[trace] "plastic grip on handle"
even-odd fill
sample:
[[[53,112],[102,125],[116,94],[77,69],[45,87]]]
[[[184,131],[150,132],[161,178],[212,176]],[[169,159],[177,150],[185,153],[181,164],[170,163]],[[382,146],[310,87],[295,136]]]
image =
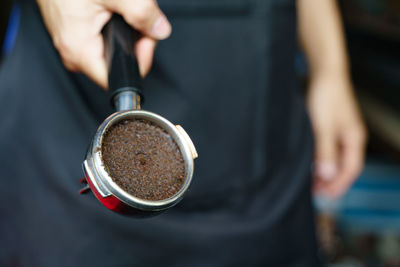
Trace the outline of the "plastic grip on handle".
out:
[[[134,52],[134,46],[139,34],[128,25],[120,15],[114,14],[103,30],[103,35],[105,43],[105,54],[108,66],[108,79],[109,91],[111,94],[111,101],[113,102],[116,95],[125,91],[132,91],[138,93],[143,99],[142,90],[142,81],[136,56]]]

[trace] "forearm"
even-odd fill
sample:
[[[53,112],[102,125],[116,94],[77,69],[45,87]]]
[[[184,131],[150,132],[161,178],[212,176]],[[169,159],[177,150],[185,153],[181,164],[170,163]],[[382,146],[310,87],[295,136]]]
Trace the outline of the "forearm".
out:
[[[362,170],[366,137],[366,133],[352,89],[349,73],[349,68],[342,27],[336,0],[298,0],[298,14],[300,39],[308,59],[310,72],[310,80],[307,97],[307,105],[314,132],[315,148],[314,157],[314,171],[313,175],[315,192],[326,196],[335,197],[343,195]]]
[[[348,79],[348,74],[349,66],[345,44],[342,24],[336,0],[298,0],[298,18],[299,36],[301,44],[309,62],[310,78],[314,79],[322,77],[332,77]]]

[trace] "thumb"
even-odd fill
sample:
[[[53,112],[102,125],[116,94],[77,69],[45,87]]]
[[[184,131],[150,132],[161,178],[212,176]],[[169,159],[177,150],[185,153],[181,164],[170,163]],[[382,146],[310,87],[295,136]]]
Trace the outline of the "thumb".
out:
[[[120,14],[128,24],[129,24],[134,28],[139,31],[144,35],[151,37],[155,39],[160,40],[167,38],[170,34],[172,29],[171,25],[164,14],[160,9],[157,4],[155,0],[103,0],[102,5],[106,8]]]
[[[322,182],[329,182],[333,180],[337,174],[338,170],[337,161],[337,149],[336,140],[334,136],[333,131],[329,131],[332,133],[324,132],[326,133],[320,133],[316,134],[315,139],[315,148],[314,173],[314,177],[318,179]]]

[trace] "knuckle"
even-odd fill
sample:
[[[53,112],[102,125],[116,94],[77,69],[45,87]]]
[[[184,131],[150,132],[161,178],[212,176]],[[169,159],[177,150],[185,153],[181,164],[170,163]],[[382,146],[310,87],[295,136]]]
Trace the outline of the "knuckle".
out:
[[[74,65],[74,63],[64,59],[62,59],[63,63],[67,70],[68,69],[70,71],[78,71],[78,69],[76,65],[75,63]]]
[[[363,125],[359,127],[355,128],[352,132],[352,138],[356,141],[361,143],[365,143],[367,139],[367,132]]]
[[[140,27],[144,27],[147,23],[148,18],[145,14],[141,13],[136,13],[132,20],[134,21],[132,21],[134,25]]]
[[[361,125],[351,125],[353,126],[347,128],[344,133],[343,136],[343,141],[348,144],[362,144],[366,143],[367,137],[367,132],[365,126]]]
[[[74,45],[70,38],[68,38],[64,36],[60,36],[60,37],[54,39],[54,44],[57,49],[62,56],[63,57],[67,58],[71,58],[73,57],[75,52]]]
[[[141,4],[138,6],[137,11],[142,14],[148,17],[149,16],[156,11],[156,6],[154,2],[152,1],[141,1]]]
[[[56,36],[53,41],[55,46],[59,51],[60,53],[64,53],[69,51],[70,49],[70,43],[68,39],[64,36],[63,35],[59,36]]]
[[[64,35],[54,38],[54,42],[53,40],[54,45],[58,51],[63,62],[63,63],[68,70],[75,71],[77,68],[77,60],[79,57],[77,54],[76,44],[75,46],[73,39],[70,38]]]
[[[135,6],[135,8],[131,10],[131,12],[129,15],[129,19],[131,23],[139,27],[146,27],[154,16],[157,11],[157,7],[153,1],[142,1],[139,6]]]

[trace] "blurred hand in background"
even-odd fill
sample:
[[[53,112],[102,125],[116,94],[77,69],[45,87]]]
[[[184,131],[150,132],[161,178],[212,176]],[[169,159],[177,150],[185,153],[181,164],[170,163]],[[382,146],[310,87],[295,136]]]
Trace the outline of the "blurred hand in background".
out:
[[[365,152],[366,132],[353,91],[351,80],[349,74],[349,69],[342,27],[336,0],[319,1],[309,0],[298,0],[299,31],[302,44],[308,59],[310,70],[310,78],[307,99],[307,103],[315,138],[314,183],[314,192],[328,197],[337,198],[344,194],[359,175],[363,167]]]
[[[104,54],[104,44],[101,32],[104,26],[109,20],[113,12],[120,14],[125,20],[129,24],[143,35],[136,43],[135,49],[141,73],[144,77],[148,72],[152,64],[154,51],[157,40],[161,40],[167,38],[171,32],[171,26],[166,17],[159,8],[155,0],[36,0],[39,6],[47,28],[50,34],[54,44],[60,54],[66,68],[72,71],[82,72],[102,87],[107,89],[107,69]]]
[[[312,79],[308,90],[307,103],[315,135],[314,192],[335,198],[343,195],[359,175],[363,167],[365,150],[366,132],[352,90],[352,86],[349,79],[333,75],[330,77],[323,77]]]

